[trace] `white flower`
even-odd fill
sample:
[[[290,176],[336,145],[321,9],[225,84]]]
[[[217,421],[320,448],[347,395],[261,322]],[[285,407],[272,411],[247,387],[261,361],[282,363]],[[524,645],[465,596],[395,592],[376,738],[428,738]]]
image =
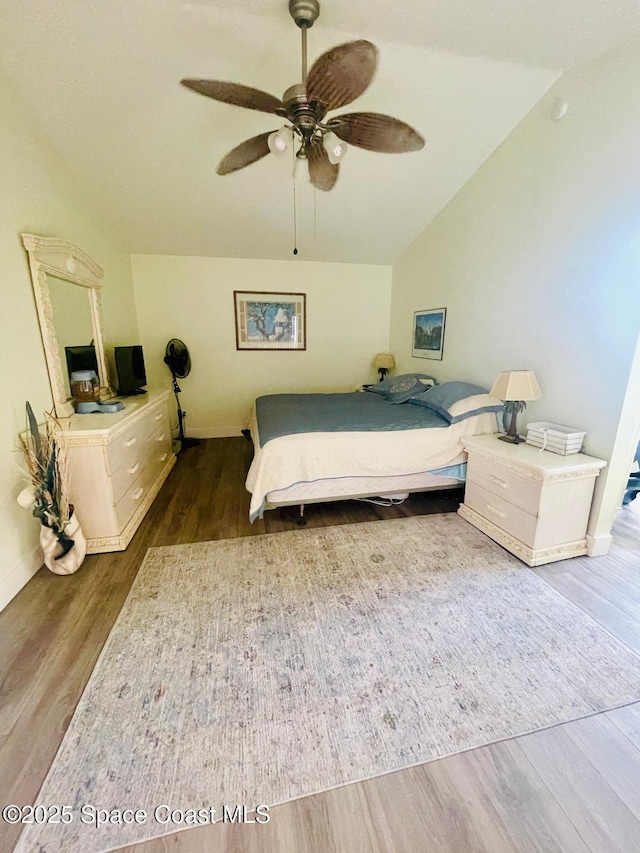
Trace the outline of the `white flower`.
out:
[[[18,495],[16,499],[19,505],[28,509],[32,508],[34,504],[36,495],[36,488],[32,484],[25,487]]]

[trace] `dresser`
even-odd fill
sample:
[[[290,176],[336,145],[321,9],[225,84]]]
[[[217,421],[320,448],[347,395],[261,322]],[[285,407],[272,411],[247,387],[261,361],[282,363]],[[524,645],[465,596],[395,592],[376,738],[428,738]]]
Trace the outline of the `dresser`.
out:
[[[61,435],[67,455],[70,485],[69,500],[73,504],[87,541],[89,553],[117,551],[126,548],[176,461],[172,448],[168,405],[169,391],[151,391],[143,396],[122,399],[126,408],[116,413],[76,415],[60,420]]]
[[[581,453],[564,456],[539,449],[524,442],[516,445],[501,441],[494,435],[464,437],[463,444],[468,455],[467,476],[464,501],[458,511],[461,516],[530,566],[534,566],[587,554],[586,532],[596,478],[607,462]]]

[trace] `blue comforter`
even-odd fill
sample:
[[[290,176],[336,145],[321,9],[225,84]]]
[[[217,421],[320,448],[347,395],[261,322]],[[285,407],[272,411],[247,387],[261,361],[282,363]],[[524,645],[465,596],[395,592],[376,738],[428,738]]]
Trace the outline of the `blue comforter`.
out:
[[[256,401],[256,413],[261,447],[271,440],[286,435],[319,432],[386,431],[449,427],[448,421],[434,411],[420,406],[391,404],[379,395],[365,392],[330,394],[278,394],[259,397]]]

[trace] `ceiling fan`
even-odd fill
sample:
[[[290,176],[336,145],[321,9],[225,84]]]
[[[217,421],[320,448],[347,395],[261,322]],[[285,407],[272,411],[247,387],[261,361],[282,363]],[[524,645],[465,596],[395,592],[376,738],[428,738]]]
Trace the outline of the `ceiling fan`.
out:
[[[375,74],[378,50],[371,42],[364,40],[353,41],[334,47],[320,56],[307,73],[307,31],[318,18],[320,9],[318,0],[289,0],[289,12],[302,34],[302,81],[286,90],[281,101],[271,94],[243,85],[216,80],[184,79],[180,83],[195,92],[222,102],[276,115],[284,118],[290,123],[278,130],[265,132],[243,142],[227,154],[217,167],[217,174],[226,175],[245,167],[271,153],[281,156],[297,146],[295,172],[309,179],[316,188],[327,192],[333,188],[338,177],[339,165],[347,150],[347,144],[373,151],[388,153],[402,153],[420,150],[425,144],[420,134],[404,122],[386,115],[368,112],[349,113],[326,119],[326,114],[352,102],[367,89]]]

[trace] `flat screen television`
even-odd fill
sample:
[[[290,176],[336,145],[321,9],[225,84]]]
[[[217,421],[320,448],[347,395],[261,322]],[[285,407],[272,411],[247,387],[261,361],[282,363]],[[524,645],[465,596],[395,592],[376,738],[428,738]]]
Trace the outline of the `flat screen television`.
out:
[[[98,376],[98,368],[95,348],[92,344],[85,346],[71,346],[65,347],[65,351],[67,366],[67,370],[70,378],[73,371],[94,370]]]
[[[122,346],[114,348],[115,361],[118,378],[118,395],[127,396],[146,393],[144,387],[147,383],[142,346],[138,345]]]

